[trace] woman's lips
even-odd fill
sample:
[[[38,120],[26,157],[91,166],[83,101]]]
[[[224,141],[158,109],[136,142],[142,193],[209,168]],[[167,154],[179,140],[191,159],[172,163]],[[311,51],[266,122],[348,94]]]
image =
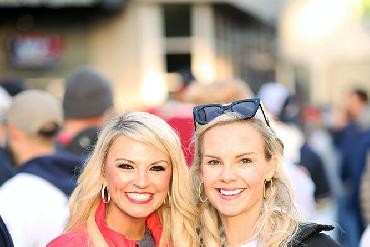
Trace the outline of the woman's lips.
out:
[[[241,194],[245,189],[246,188],[218,188],[215,190],[217,190],[220,197],[227,200],[231,200],[239,197]]]
[[[150,202],[153,198],[154,194],[153,193],[141,192],[126,192],[125,194],[129,201],[134,202],[132,203],[142,204]]]

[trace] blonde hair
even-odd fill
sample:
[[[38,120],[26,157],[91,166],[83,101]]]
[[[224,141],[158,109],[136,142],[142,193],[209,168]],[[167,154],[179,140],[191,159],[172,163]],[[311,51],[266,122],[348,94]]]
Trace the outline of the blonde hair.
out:
[[[87,224],[87,229],[90,239],[94,246],[107,246],[95,223],[95,212],[100,200],[105,159],[114,140],[121,135],[125,135],[153,146],[169,156],[172,166],[172,176],[169,191],[170,198],[168,203],[162,205],[155,211],[160,219],[163,226],[163,230],[160,242],[160,246],[166,246],[166,244],[171,243],[175,246],[196,246],[199,242],[195,232],[197,211],[192,194],[192,185],[189,171],[186,165],[180,142],[178,137],[172,128],[163,120],[153,115],[143,112],[132,112],[115,117],[106,123],[100,134],[94,150],[78,180],[78,185],[72,194],[70,201],[70,213],[71,217],[66,230],[72,230],[83,224]]]
[[[266,183],[265,188],[266,194],[259,218],[256,224],[255,235],[254,237],[258,239],[258,246],[268,246],[275,247],[286,246],[297,230],[298,225],[300,221],[298,213],[293,201],[293,196],[291,187],[282,163],[282,157],[283,147],[282,143],[276,136],[272,129],[264,122],[256,118],[251,118],[246,120],[242,120],[237,113],[227,112],[205,125],[198,125],[195,134],[195,148],[194,161],[192,169],[194,184],[200,185],[201,177],[201,173],[200,169],[203,152],[203,142],[205,133],[215,126],[220,125],[227,125],[239,121],[247,121],[251,125],[262,135],[265,145],[264,149],[266,159],[269,160],[274,156],[276,161],[272,183]],[[220,236],[222,225],[216,209],[208,202],[201,203],[199,196],[204,200],[205,196],[204,191],[199,191],[197,199],[199,207],[199,234],[202,242],[202,246],[222,246],[222,240]]]

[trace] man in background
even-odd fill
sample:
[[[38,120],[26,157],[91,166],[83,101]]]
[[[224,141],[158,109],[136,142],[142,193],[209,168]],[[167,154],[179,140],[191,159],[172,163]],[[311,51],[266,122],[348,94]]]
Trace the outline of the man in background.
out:
[[[12,161],[8,151],[6,148],[6,127],[4,123],[5,116],[4,118],[4,116],[10,105],[12,100],[12,98],[7,92],[7,91],[0,86],[0,186],[15,174],[16,170],[12,163]]]
[[[113,97],[111,81],[102,73],[95,68],[88,66],[83,66],[75,71],[67,77],[65,84],[65,91],[63,99],[64,125],[62,132],[58,135],[57,144],[57,148],[79,155],[86,155],[91,151],[96,142],[98,132],[104,120],[111,111],[113,106]]]
[[[74,156],[55,152],[55,138],[62,125],[63,114],[60,104],[55,98],[48,93],[38,90],[27,90],[15,96],[5,115],[7,143],[18,173],[0,187],[0,213],[13,239],[14,245],[18,247],[29,246],[43,246],[63,231],[68,217],[68,199],[76,183],[74,174],[80,160]]]
[[[340,177],[342,181],[344,190],[338,204],[338,222],[343,229],[343,233],[339,234],[339,240],[344,246],[353,247],[358,247],[361,235],[364,229],[364,226],[361,215],[360,202],[360,183],[365,161],[364,153],[362,151],[364,148],[364,138],[368,138],[367,130],[361,123],[361,118],[366,115],[365,112],[368,102],[368,96],[366,90],[359,88],[354,88],[347,94],[345,104],[346,109],[344,121],[337,122],[332,132],[336,146],[340,156]]]

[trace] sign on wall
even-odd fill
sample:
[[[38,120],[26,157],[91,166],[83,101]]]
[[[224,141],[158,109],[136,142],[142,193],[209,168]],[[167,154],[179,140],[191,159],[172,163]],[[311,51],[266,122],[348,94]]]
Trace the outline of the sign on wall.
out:
[[[49,68],[55,65],[58,61],[62,53],[63,47],[63,43],[61,38],[58,34],[40,33],[23,33],[17,35],[9,40],[8,52],[9,56],[9,62],[11,66],[18,68]]]

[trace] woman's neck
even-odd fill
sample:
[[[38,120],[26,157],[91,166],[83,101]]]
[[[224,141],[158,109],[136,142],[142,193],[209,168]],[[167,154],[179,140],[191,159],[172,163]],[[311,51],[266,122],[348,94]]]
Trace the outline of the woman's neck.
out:
[[[145,222],[146,218],[134,218],[126,214],[120,210],[116,207],[110,207],[112,208],[107,207],[106,216],[106,221],[108,226],[115,231],[120,233],[124,235],[126,239],[131,240],[138,240],[143,239],[145,232]]]
[[[227,246],[233,247],[237,247],[244,243],[248,242],[252,240],[254,236],[256,228],[256,224],[260,215],[260,206],[257,210],[257,208],[251,209],[247,212],[234,216],[230,216],[220,215],[221,220],[224,228],[224,232],[227,244]]]

